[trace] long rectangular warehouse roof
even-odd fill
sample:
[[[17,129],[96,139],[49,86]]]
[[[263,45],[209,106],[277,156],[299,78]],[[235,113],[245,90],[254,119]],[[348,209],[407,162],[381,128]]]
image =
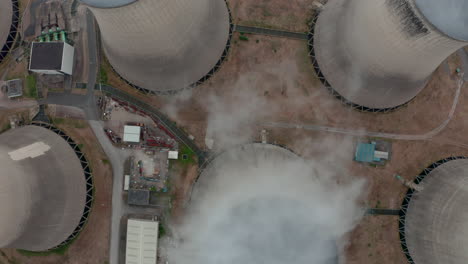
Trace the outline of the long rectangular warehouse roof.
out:
[[[155,221],[148,220],[128,219],[127,226],[126,263],[127,264],[156,264],[157,254],[158,233],[159,223]]]

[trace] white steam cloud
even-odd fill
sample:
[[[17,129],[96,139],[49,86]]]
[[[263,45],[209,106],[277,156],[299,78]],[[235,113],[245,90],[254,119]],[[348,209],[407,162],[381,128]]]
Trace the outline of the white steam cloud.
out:
[[[162,254],[166,256],[171,264],[229,264],[233,263],[306,264],[336,264],[340,250],[340,241],[345,234],[352,229],[363,214],[356,203],[362,192],[363,181],[337,184],[337,179],[342,177],[340,170],[310,161],[306,161],[296,156],[287,150],[267,144],[251,144],[231,149],[217,157],[202,174],[194,189],[187,216],[182,224],[173,228],[174,236],[169,246],[165,246]]]

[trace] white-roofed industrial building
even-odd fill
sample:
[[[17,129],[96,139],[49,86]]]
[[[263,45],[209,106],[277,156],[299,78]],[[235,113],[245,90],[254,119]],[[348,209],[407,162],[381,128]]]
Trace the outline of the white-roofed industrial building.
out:
[[[126,264],[156,264],[157,256],[158,236],[158,232],[159,224],[157,221],[134,219],[128,219],[127,226],[126,260],[125,261]]]
[[[64,42],[33,42],[32,45],[30,59],[29,70],[35,72],[45,74],[63,74],[72,75],[74,58],[74,48],[70,45]]]
[[[139,143],[140,141],[141,127],[139,126],[130,126],[126,125],[125,127],[124,125],[124,134],[123,141],[126,142],[135,143]]]

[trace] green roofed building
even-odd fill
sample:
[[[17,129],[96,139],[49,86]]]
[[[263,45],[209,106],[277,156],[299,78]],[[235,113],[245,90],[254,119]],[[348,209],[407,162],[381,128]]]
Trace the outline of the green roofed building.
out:
[[[389,154],[390,144],[387,142],[375,142],[373,141],[369,143],[359,142],[357,145],[355,155],[355,160],[359,162],[370,163],[377,165],[384,165],[385,161],[389,159]]]

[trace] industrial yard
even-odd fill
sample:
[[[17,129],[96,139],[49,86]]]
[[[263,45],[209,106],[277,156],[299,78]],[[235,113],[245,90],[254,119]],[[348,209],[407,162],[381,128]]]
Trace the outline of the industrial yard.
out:
[[[459,8],[445,10],[451,15],[449,25],[435,15],[441,7],[435,0],[402,0],[400,5],[385,5],[383,0],[347,0],[300,0],[293,3],[277,0],[201,0],[197,5],[188,0],[164,6],[149,0],[30,0],[18,1],[21,18],[19,29],[0,26],[0,137],[6,160],[25,159],[34,162],[52,154],[39,140],[26,146],[10,146],[5,138],[32,125],[59,129],[79,159],[69,157],[70,148],[54,146],[44,134],[44,144],[67,157],[66,162],[76,175],[85,173],[85,181],[74,183],[66,179],[63,184],[76,186],[75,192],[66,192],[76,208],[70,218],[49,231],[52,240],[33,243],[18,231],[17,240],[0,239],[0,264],[39,263],[140,264],[145,259],[155,264],[215,263],[237,261],[248,263],[387,264],[462,264],[468,261],[463,249],[465,216],[457,207],[464,206],[468,191],[464,186],[468,141],[465,136],[468,96],[466,84],[468,67],[467,36],[456,25],[465,20],[468,6],[460,0],[449,0]],[[36,218],[52,224],[54,213]],[[16,0],[0,0],[0,7],[12,3],[14,11]],[[39,227],[33,231],[31,236],[41,236]],[[0,176],[0,181],[10,185],[10,179]],[[9,30],[4,48],[2,35]],[[41,173],[31,173],[32,183]],[[0,15],[8,15],[9,9],[1,9]],[[0,227],[0,234],[12,234]],[[434,235],[441,239],[440,243],[433,242]],[[25,174],[6,163],[16,173]]]

